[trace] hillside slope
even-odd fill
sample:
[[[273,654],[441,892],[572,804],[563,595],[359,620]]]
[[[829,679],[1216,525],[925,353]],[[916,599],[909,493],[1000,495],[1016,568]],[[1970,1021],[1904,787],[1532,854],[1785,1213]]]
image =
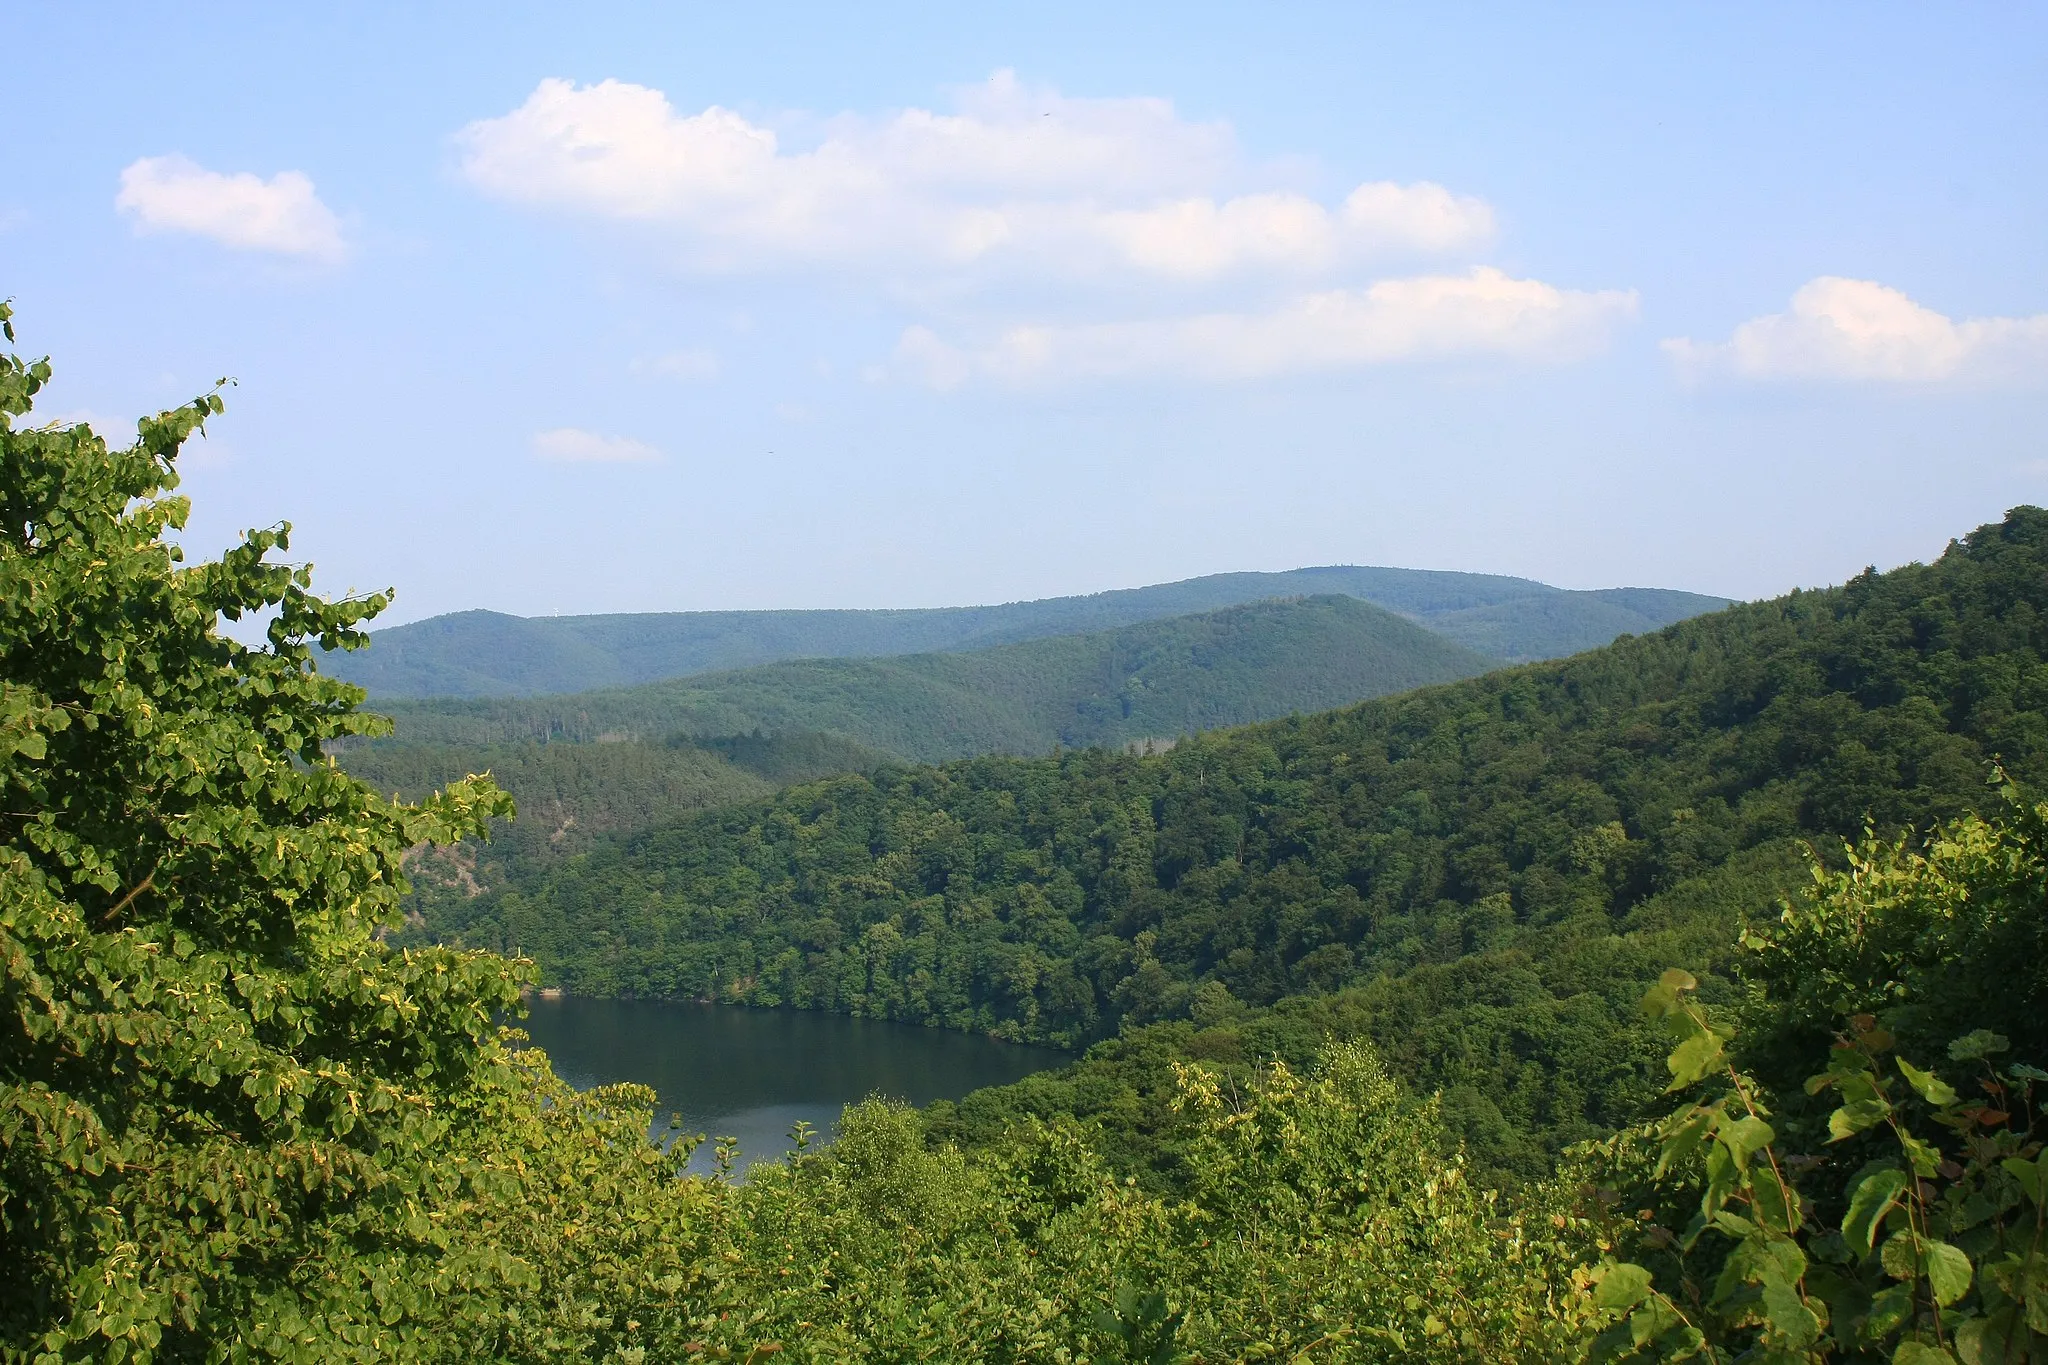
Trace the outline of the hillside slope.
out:
[[[1155,759],[1097,750],[836,778],[603,844],[519,884],[423,904],[426,934],[534,953],[551,979],[579,993],[699,996],[823,1008],[1076,1044],[1150,1023],[1227,1052],[1235,1012],[1338,989],[1361,992],[1353,1012],[1417,1082],[1446,1092],[1446,1109],[1489,1160],[1526,1169],[1549,1146],[1611,1126],[1648,1092],[1658,1048],[1633,1011],[1645,979],[1675,959],[1710,968],[1743,914],[1764,914],[1802,879],[1806,847],[1828,854],[1865,825],[1914,828],[1980,804],[1994,757],[2027,783],[2048,780],[2048,512],[2024,507],[1953,546],[1937,561],[1706,616],[1564,662],[1527,666],[1317,715],[1205,735]],[[1051,1105],[1136,1123],[1127,1082],[1103,1073]]]
[[[404,743],[481,746],[535,739],[745,734],[754,730],[825,732],[904,758],[933,761],[991,752],[1027,754],[1183,734],[1301,711],[1312,711],[1482,672],[1491,662],[1357,598],[1333,595],[1262,603],[1102,632],[1046,638],[974,651],[885,658],[793,661],[618,690],[524,699],[398,701],[383,703]]]
[[[873,771],[890,763],[888,757],[833,736],[797,733],[778,735],[749,734],[699,741],[681,739],[593,744],[506,743],[481,746],[374,744],[344,748],[337,756],[345,769],[381,792],[414,801],[468,774],[487,771],[515,800],[519,817],[497,831],[487,850],[467,844],[438,860],[444,873],[460,867],[465,886],[480,876],[490,882],[507,863],[516,871],[539,861],[581,852],[600,838],[644,828],[653,820],[737,802],[762,799],[783,786],[841,773]]]
[[[524,618],[485,611],[460,612],[375,632],[367,650],[326,656],[322,670],[365,686],[377,698],[440,696],[524,696],[610,688],[799,658],[854,658],[979,649],[1018,641],[1099,631],[1270,599],[1327,594],[1353,596],[1396,612],[1463,646],[1509,663],[1568,655],[1727,605],[1724,599],[1662,589],[1565,590],[1506,576],[1335,565],[1275,573],[1231,573],[1099,594],[988,606],[905,610],[735,611]]]

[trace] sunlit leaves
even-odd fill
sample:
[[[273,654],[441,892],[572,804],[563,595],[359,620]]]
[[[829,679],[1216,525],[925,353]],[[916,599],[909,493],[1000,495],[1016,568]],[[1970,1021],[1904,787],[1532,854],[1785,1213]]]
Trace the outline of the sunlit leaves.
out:
[[[1903,1058],[1898,1058],[1897,1063],[1901,1071],[1918,1094],[1931,1105],[1939,1107],[1955,1104],[1959,1098],[1955,1090],[1932,1073],[1921,1070]]]
[[[1649,1294],[1652,1281],[1651,1273],[1642,1267],[1626,1263],[1605,1265],[1596,1273],[1593,1299],[1596,1306],[1609,1311],[1622,1312],[1632,1309]]]
[[[1977,1071],[1975,1099],[1956,1081],[1903,1057],[1889,1020],[1869,1011],[1844,1018],[1825,1070],[1806,1081],[1805,1092],[1838,1100],[1825,1117],[1829,1147],[1862,1164],[1820,1191],[1824,1218],[1839,1218],[1838,1231],[1815,1223],[1791,1173],[1828,1169],[1827,1156],[1780,1157],[1760,1086],[1724,1059],[1733,1036],[1694,1000],[1691,977],[1669,972],[1645,1001],[1691,1052],[1673,1052],[1674,1087],[1698,1093],[1669,1117],[1643,1130],[1659,1147],[1654,1180],[1682,1179],[1701,1190],[1700,1217],[1683,1239],[1659,1231],[1645,1248],[1676,1247],[1676,1286],[1642,1270],[1612,1281],[1627,1291],[1604,1294],[1596,1271],[1592,1305],[1632,1327],[1646,1304],[1669,1303],[1699,1329],[1706,1346],[1788,1363],[1868,1358],[1868,1350],[1895,1361],[2004,1365],[2048,1356],[2048,1244],[2048,1168],[2036,1124],[2047,1111],[2034,1066],[1994,1066],[2010,1039],[1988,1028],[1966,1029],[1945,1044],[1949,1061]],[[1818,907],[1784,916],[1803,952],[1816,961],[1846,961],[1826,936],[1866,934],[1877,914],[1870,902],[1943,906],[1942,934],[1969,936],[1968,916],[2039,915],[2038,903],[2004,899],[2011,867],[2036,865],[2048,854],[2048,819],[2008,791],[2014,817],[2000,825],[1970,819],[1937,835],[1935,858],[1866,843],[1850,876],[1817,878]],[[1688,1260],[1712,1249],[1721,1257],[1710,1289],[1692,1279]],[[1783,953],[1787,938],[1753,929],[1745,939],[1753,953]],[[1882,983],[1853,984],[1849,998],[1896,999],[1905,992]],[[1913,990],[1932,999],[1950,988],[1930,971],[1915,978]],[[1892,970],[1885,955],[1865,953],[1862,971]],[[1679,1358],[1630,1336],[1643,1357]],[[1719,1046],[1720,1071],[1703,1069],[1701,1057]],[[1947,860],[1958,847],[1976,850],[1965,864]],[[1912,1007],[1899,1007],[1894,1017],[1919,1026]]]
[[[1920,1250],[1920,1271],[1925,1275],[1937,1303],[1946,1306],[1956,1303],[1969,1290],[1974,1272],[1968,1257],[1958,1248],[1945,1242],[1928,1242]]]
[[[1900,1202],[1909,1184],[1906,1173],[1894,1166],[1870,1171],[1851,1190],[1848,1209],[1843,1221],[1842,1232],[1852,1245],[1867,1253],[1875,1247],[1877,1235],[1887,1216]]]
[[[0,422],[0,1000],[0,1351],[140,1359],[205,1349],[255,1355],[303,1352],[303,1343],[362,1326],[359,1357],[407,1355],[430,1299],[421,1274],[455,1297],[487,1283],[451,1269],[452,1225],[417,1212],[474,1126],[465,1110],[506,1076],[496,1017],[517,999],[519,969],[472,953],[390,953],[377,936],[397,915],[401,857],[415,842],[475,835],[507,803],[487,784],[458,784],[420,808],[391,805],[330,767],[321,746],[374,725],[354,710],[362,694],[313,671],[309,641],[348,644],[381,600],[332,603],[311,593],[309,572],[265,558],[288,545],[287,527],[252,532],[218,561],[188,567],[168,534],[185,525],[189,504],[174,495],[178,450],[224,408],[218,391],[139,423],[134,444],[117,449],[87,426]],[[0,410],[19,420],[50,373],[47,364],[0,358]],[[249,649],[219,631],[220,619],[272,612],[267,648]]]

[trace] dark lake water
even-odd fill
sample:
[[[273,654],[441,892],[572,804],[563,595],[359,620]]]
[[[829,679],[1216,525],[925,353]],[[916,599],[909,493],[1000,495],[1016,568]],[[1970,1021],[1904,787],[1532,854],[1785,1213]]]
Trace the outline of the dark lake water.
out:
[[[917,1104],[959,1097],[979,1087],[1006,1084],[1072,1059],[1062,1052],[995,1041],[983,1036],[809,1011],[753,1009],[697,1003],[535,998],[525,1026],[566,1082],[579,1087],[627,1080],[651,1086],[659,1095],[658,1128],[671,1112],[681,1114],[684,1132],[738,1138],[742,1162],[778,1158],[789,1149],[789,1129],[802,1119],[828,1138],[843,1106],[876,1094]],[[692,1156],[691,1169],[703,1173],[713,1168],[713,1143],[708,1141]]]

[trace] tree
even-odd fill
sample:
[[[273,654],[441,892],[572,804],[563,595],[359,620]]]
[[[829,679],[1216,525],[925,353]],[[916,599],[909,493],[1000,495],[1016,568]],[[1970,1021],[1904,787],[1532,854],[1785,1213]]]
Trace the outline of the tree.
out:
[[[1592,1303],[1614,1319],[1593,1359],[1820,1362],[1887,1361],[1900,1365],[2013,1365],[2048,1358],[2048,1156],[2042,1144],[2048,1073],[2041,1070],[2043,869],[2048,866],[2048,808],[2007,785],[2001,818],[1966,817],[1934,832],[1923,850],[1908,839],[1862,842],[1841,872],[1817,869],[1813,895],[1745,936],[1762,994],[1749,1011],[1758,1042],[1696,1001],[1691,975],[1671,970],[1644,1001],[1678,1043],[1668,1060],[1679,1108],[1635,1137],[1656,1154],[1653,1173],[1634,1194],[1679,1216],[1652,1223],[1637,1240],[1640,1262],[1606,1261],[1592,1273]],[[1799,1085],[1783,1078],[1791,1045],[1825,1020],[1836,1029],[1823,1068]],[[1817,1122],[1801,1096],[1826,1100]]]
[[[504,1123],[502,1097],[547,1081],[508,1057],[497,1017],[517,1002],[524,967],[480,952],[387,949],[379,932],[394,921],[409,847],[477,834],[510,804],[485,778],[456,783],[417,806],[387,801],[333,767],[321,746],[381,724],[356,710],[364,693],[316,673],[311,646],[351,648],[388,595],[327,602],[311,592],[309,569],[269,562],[288,545],[289,525],[251,532],[217,561],[187,565],[172,538],[188,515],[174,465],[181,446],[223,407],[218,391],[140,423],[134,445],[117,450],[87,426],[25,423],[50,366],[0,356],[0,1355],[10,1358],[178,1359],[317,1352],[382,1358],[425,1347],[433,1292],[517,1281],[521,1270],[505,1254],[463,1245],[436,1209],[455,1188],[434,1154],[478,1148],[477,1123]],[[269,616],[261,648],[224,635],[222,623]]]

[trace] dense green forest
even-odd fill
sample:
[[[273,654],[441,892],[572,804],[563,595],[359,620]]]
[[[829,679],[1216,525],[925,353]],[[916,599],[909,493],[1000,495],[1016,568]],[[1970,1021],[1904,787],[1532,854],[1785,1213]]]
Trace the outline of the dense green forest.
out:
[[[488,846],[474,840],[440,852],[419,869],[431,877],[437,870],[469,886],[479,874],[489,881],[506,864],[527,872],[532,864],[582,851],[602,837],[645,827],[655,817],[764,798],[780,787],[833,774],[871,771],[892,763],[888,757],[836,736],[808,733],[770,735],[757,733],[706,739],[676,738],[660,743],[633,741],[581,744],[506,744],[465,747],[374,742],[336,745],[343,768],[378,791],[416,802],[472,773],[487,772],[515,800],[520,817],[501,828]]]
[[[1076,1046],[1149,1025],[1350,989],[1353,1014],[1413,1081],[1444,1090],[1454,1119],[1490,1163],[1530,1172],[1559,1144],[1622,1121],[1648,1093],[1655,1038],[1630,1023],[1635,996],[1673,954],[1710,969],[1738,925],[1802,883],[1808,842],[1824,853],[1864,827],[1917,828],[1979,805],[1994,756],[2025,780],[2042,776],[2048,694],[2048,513],[2026,508],[1954,545],[1940,560],[1698,618],[1570,660],[1507,670],[1330,713],[1203,735],[1157,758],[1098,749],[834,778],[621,838],[480,895],[423,893],[424,935],[536,957],[549,981],[579,993],[695,996],[849,1011]],[[1257,1056],[1264,1044],[1216,1037],[1211,1027],[1190,1044]],[[1068,1096],[1037,1109],[1103,1108]]]
[[[321,667],[366,688],[378,699],[437,696],[524,696],[621,687],[694,674],[804,658],[854,658],[974,650],[1053,636],[1099,632],[1270,599],[1339,594],[1373,602],[1499,662],[1560,657],[1727,605],[1724,599],[1662,589],[1563,590],[1533,581],[1494,575],[1339,566],[1274,573],[1234,573],[1100,594],[989,606],[906,610],[705,612],[523,618],[485,611],[454,613],[375,632],[367,649],[328,655]]]
[[[763,934],[740,995],[840,984],[840,1006],[980,1011],[1007,1028],[1060,1027],[1037,983],[1096,990],[1088,1028],[1122,1031],[1065,1076],[923,1114],[875,1100],[847,1109],[833,1142],[735,1180],[687,1175],[692,1140],[654,1141],[651,1093],[631,1085],[572,1091],[513,1027],[533,966],[492,952],[405,941],[406,864],[421,848],[462,846],[511,805],[487,778],[463,778],[416,802],[388,799],[325,756],[381,733],[359,690],[316,672],[313,652],[355,646],[385,599],[322,600],[279,524],[196,566],[184,563],[175,457],[223,404],[217,393],[145,421],[124,450],[80,424],[23,422],[51,367],[0,355],[0,1361],[902,1361],[1737,1361],[2011,1365],[2048,1358],[2048,917],[2048,803],[1975,785],[1987,752],[2021,775],[2039,770],[2044,513],[2024,508],[1923,566],[1707,621],[1589,658],[1213,738],[1143,762],[1103,752],[839,777],[563,858],[531,858],[532,890],[473,896],[445,882],[420,899],[479,928],[574,871],[669,917],[668,877],[725,916],[705,943]],[[1442,1058],[1568,1054],[1548,1101],[1585,1119],[1589,1059],[1636,1070],[1644,1041],[1616,1012],[1659,957],[1678,958],[1640,996],[1671,1080],[1643,1118],[1499,1185],[1518,1148],[1497,1132],[1458,1142],[1460,1091],[1424,1094],[1400,1079]],[[646,788],[690,800],[740,773],[765,783],[861,758],[833,739],[760,736],[642,756]],[[1829,860],[1773,914],[1754,914],[1760,889],[1785,883],[1800,834],[1852,831],[1862,813],[1905,836],[1816,843]],[[635,987],[672,964],[615,940],[555,964]],[[589,745],[506,764],[581,801]],[[1545,1156],[1560,1121],[1517,1114],[1542,1085],[1501,1088],[1496,1118]],[[945,979],[962,945],[1022,944],[998,980]],[[436,781],[448,754],[384,751],[396,785]],[[844,927],[862,928],[868,976],[824,976]],[[778,978],[757,970],[796,916],[808,946]],[[267,623],[256,647],[219,628],[253,616]]]
[[[1490,662],[1361,599],[1328,595],[1259,603],[1090,634],[1060,636],[966,652],[780,663],[623,689],[553,697],[403,701],[381,705],[396,722],[398,743],[465,746],[537,741],[821,731],[903,758],[933,761],[986,753],[1046,753],[1060,746],[1118,745],[1328,707],[1482,672]]]

